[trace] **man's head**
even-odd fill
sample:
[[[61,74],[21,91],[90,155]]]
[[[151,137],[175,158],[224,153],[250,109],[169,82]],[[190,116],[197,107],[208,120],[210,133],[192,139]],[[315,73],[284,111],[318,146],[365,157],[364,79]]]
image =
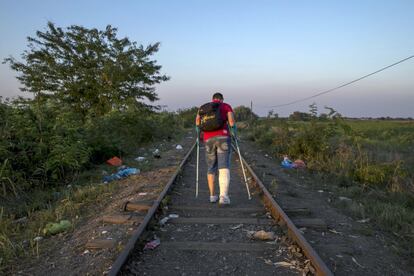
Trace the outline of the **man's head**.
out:
[[[218,100],[223,101],[224,99],[222,94],[217,92],[217,93],[214,94],[212,98],[214,100]]]

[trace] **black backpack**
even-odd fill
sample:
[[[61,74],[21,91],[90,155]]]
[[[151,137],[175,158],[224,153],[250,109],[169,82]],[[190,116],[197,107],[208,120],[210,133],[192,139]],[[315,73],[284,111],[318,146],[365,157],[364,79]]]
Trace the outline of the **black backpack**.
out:
[[[200,129],[204,131],[212,131],[221,129],[223,125],[225,122],[221,116],[220,107],[221,103],[217,102],[210,102],[203,105],[199,108],[200,124]]]

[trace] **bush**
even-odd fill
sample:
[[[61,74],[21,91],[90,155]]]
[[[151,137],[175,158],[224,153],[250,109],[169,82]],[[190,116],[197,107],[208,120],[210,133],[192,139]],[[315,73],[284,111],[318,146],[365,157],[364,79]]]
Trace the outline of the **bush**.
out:
[[[1,117],[0,122],[0,186],[3,196],[21,191],[29,191],[33,189],[51,187],[68,183],[81,171],[91,166],[92,163],[99,163],[115,155],[121,156],[126,154],[143,144],[157,139],[170,138],[180,131],[180,120],[177,115],[165,112],[159,113],[145,109],[133,109],[126,111],[113,111],[101,117],[83,119],[79,114],[70,110],[60,109],[48,103],[44,103],[39,107],[32,103],[16,103],[1,103],[0,108]]]

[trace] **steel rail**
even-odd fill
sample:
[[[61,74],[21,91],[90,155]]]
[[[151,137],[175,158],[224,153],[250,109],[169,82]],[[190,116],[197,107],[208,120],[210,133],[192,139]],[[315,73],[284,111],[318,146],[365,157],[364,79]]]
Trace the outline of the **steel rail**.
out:
[[[148,211],[142,222],[136,230],[132,235],[128,242],[123,250],[117,258],[111,268],[108,274],[110,276],[116,276],[120,271],[127,260],[131,253],[134,249],[136,244],[144,231],[155,214],[165,196],[168,192],[191,154],[195,147],[196,143],[195,142],[179,165],[177,169],[165,187],[151,207]]]
[[[329,276],[333,274],[326,265],[320,257],[307,241],[291,220],[276,201],[258,177],[250,166],[242,156],[241,158],[243,163],[255,181],[254,182],[260,189],[264,193],[261,193],[263,203],[268,209],[271,213],[272,217],[277,221],[287,226],[288,230],[288,236],[294,240],[303,251],[304,255],[310,260],[316,271],[316,275],[325,276]]]
[[[297,228],[283,210],[277,203],[259,178],[244,158],[240,154],[241,160],[254,180],[253,183],[257,185],[261,191],[262,201],[267,209],[269,210],[273,218],[282,225],[286,225],[288,229],[287,233],[290,238],[295,241],[302,250],[305,256],[310,260],[312,265],[315,269],[316,275],[331,276],[333,274]],[[111,276],[115,276],[119,273],[131,254],[142,234],[155,214],[165,196],[166,196],[194,149],[197,143],[194,143],[163,190],[146,214],[143,221],[131,237],[123,250],[117,258],[108,274]]]

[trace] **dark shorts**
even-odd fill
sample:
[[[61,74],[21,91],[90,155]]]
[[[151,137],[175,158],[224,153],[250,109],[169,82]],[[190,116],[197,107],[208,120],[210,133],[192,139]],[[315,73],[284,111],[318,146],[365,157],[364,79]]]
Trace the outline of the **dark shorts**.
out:
[[[216,174],[218,169],[230,168],[231,138],[227,136],[216,136],[209,139],[205,142],[206,154],[206,158],[208,169],[208,174]]]

